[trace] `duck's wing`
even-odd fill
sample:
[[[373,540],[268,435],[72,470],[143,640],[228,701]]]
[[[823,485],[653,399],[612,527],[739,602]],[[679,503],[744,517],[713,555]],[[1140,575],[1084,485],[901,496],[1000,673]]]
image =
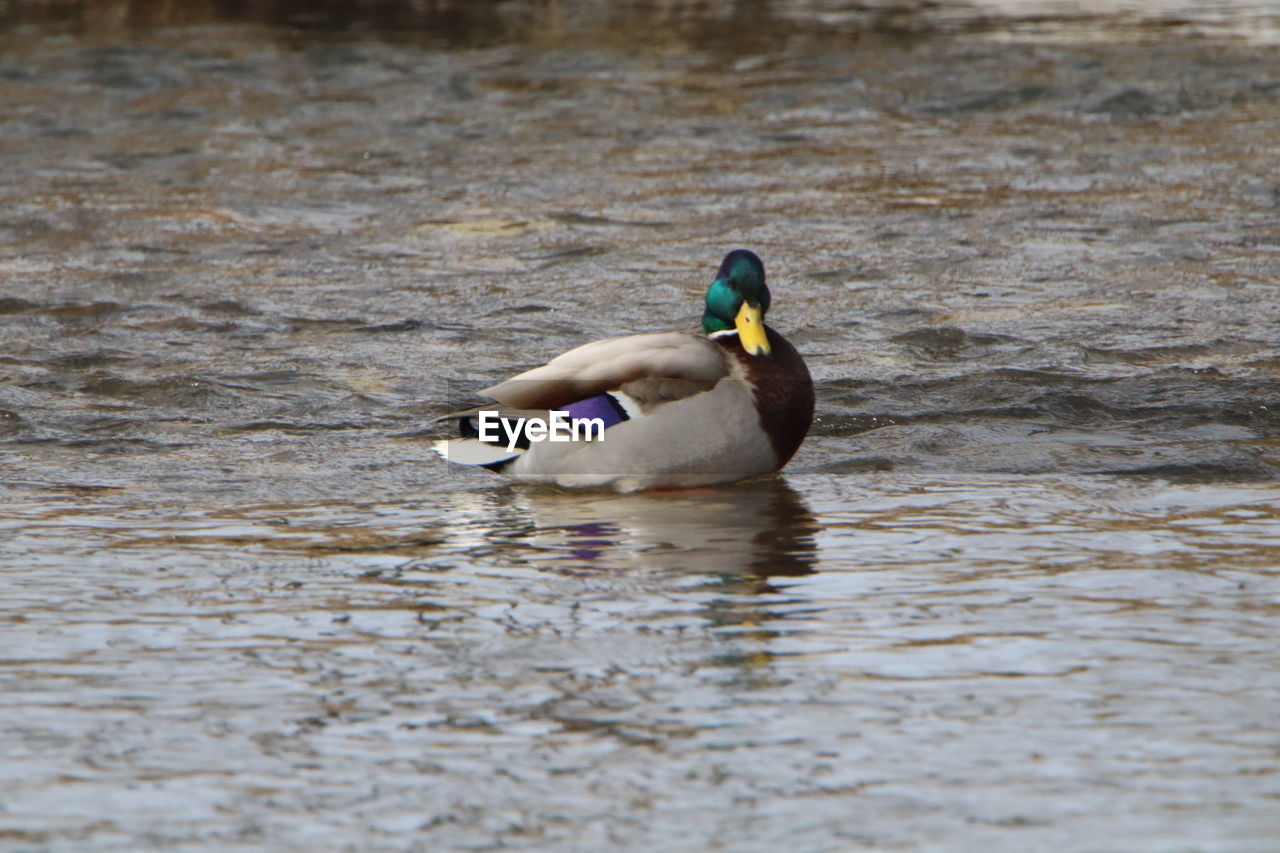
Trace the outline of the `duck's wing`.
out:
[[[705,390],[728,374],[729,368],[722,350],[714,341],[694,334],[667,332],[607,339],[587,344],[560,355],[546,364],[484,389],[479,393],[510,407],[521,409],[547,409],[558,408],[598,394],[626,387],[627,392],[641,399],[649,397],[654,404]]]

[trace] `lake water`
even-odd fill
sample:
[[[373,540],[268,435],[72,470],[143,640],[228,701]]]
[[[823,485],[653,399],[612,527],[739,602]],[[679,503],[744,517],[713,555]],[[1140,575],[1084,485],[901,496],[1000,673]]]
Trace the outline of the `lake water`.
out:
[[[887,850],[1270,851],[1280,836],[1280,479],[1280,187],[1275,161],[1280,130],[1280,11],[1260,3],[869,3],[381,4],[353,21],[339,5],[108,2],[0,8],[0,738],[0,850]],[[803,351],[817,382],[818,422],[781,478],[690,492],[618,495],[516,488],[481,471],[449,469],[430,452],[427,422],[491,382],[600,336],[694,327],[719,258],[740,245],[763,257],[775,296],[769,320]]]

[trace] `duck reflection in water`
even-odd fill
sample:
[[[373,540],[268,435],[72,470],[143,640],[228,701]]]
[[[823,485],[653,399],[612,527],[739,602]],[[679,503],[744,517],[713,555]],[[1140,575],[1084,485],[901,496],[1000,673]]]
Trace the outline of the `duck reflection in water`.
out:
[[[513,496],[514,505],[527,513],[533,529],[527,543],[539,549],[561,552],[574,570],[605,570],[634,568],[703,573],[739,578],[752,577],[798,576],[813,572],[816,559],[815,534],[819,525],[800,496],[780,478],[696,490],[629,494],[548,492],[539,490],[518,490]]]

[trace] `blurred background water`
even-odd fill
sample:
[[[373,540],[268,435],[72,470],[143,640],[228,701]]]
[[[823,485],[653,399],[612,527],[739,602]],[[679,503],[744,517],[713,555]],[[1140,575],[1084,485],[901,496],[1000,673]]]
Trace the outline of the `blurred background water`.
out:
[[[1273,635],[1280,604],[1277,139],[1280,112],[1279,10],[1271,3],[861,2],[67,2],[0,3],[0,674],[0,847],[5,849],[1062,850],[1273,850],[1280,833],[1280,683]],[[718,258],[741,245],[763,256],[775,291],[771,321],[804,351],[818,386],[818,423],[781,479],[655,498],[515,489],[481,472],[449,470],[429,452],[424,424],[490,382],[599,336],[694,326]]]

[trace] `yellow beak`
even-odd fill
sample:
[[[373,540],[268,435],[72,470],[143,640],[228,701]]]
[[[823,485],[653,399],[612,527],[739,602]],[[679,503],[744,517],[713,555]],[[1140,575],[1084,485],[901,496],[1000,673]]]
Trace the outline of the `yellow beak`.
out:
[[[770,354],[770,346],[768,342],[759,305],[752,306],[744,302],[736,315],[735,324],[741,345],[748,354],[755,356]]]

